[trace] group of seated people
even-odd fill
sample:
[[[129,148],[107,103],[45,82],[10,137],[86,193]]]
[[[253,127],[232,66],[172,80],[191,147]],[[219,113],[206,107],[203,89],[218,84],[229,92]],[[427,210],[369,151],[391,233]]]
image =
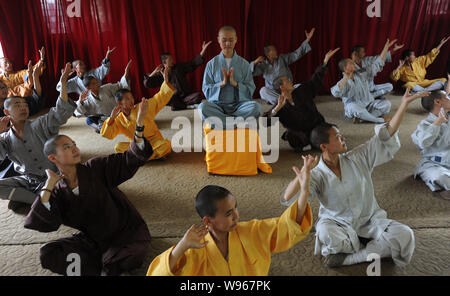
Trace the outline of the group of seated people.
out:
[[[200,54],[189,62],[175,64],[170,53],[161,54],[161,64],[150,74],[144,76],[144,86],[161,88],[156,95],[137,104],[131,90],[129,72],[130,60],[119,83],[101,85],[110,68],[110,56],[115,49],[109,49],[99,68],[88,71],[85,63],[79,60],[66,64],[57,87],[60,94],[55,106],[46,114],[30,121],[29,116],[42,108],[45,100],[39,78],[45,69],[45,51],[41,48],[39,61],[34,67],[30,61],[27,70],[14,72],[10,61],[6,58],[0,59],[0,99],[2,116],[0,120],[0,156],[1,162],[0,198],[9,201],[8,207],[15,212],[25,204],[31,205],[24,227],[42,232],[52,232],[65,225],[81,231],[76,235],[47,243],[39,249],[42,267],[65,276],[71,253],[81,257],[81,275],[120,275],[140,267],[148,250],[151,238],[146,222],[118,186],[131,178],[149,160],[165,158],[172,150],[170,141],[163,137],[155,122],[156,115],[168,104],[175,111],[196,107],[202,119],[216,129],[235,129],[238,117],[243,122],[250,118],[257,119],[262,116],[262,106],[252,99],[255,89],[254,76],[263,75],[266,82],[260,92],[262,99],[273,105],[265,117],[278,117],[287,131],[282,136],[299,154],[314,148],[321,152],[320,156],[303,155],[303,168],[293,167],[295,177],[285,190],[280,201],[288,209],[278,218],[240,222],[236,197],[225,188],[210,185],[202,189],[195,198],[195,208],[203,224],[190,227],[180,242],[150,262],[147,275],[268,275],[271,254],[289,249],[307,236],[313,225],[312,211],[308,203],[309,196],[318,198],[320,207],[316,228],[315,253],[323,255],[325,265],[330,268],[367,262],[369,254],[374,253],[393,260],[396,265],[403,267],[411,261],[415,246],[414,232],[407,226],[387,218],[387,213],[379,207],[375,197],[371,174],[374,168],[393,159],[400,146],[398,131],[409,104],[419,98],[428,114],[411,137],[422,152],[422,159],[415,172],[433,191],[439,191],[444,198],[449,198],[450,182],[450,87],[445,79],[430,81],[425,79],[426,69],[433,61],[449,38],[445,39],[427,56],[416,58],[411,50],[406,50],[399,66],[392,74],[393,80],[403,80],[407,89],[394,116],[388,117],[392,105],[385,96],[394,89],[391,84],[376,85],[373,78],[403,45],[388,40],[379,56],[366,57],[364,46],[355,46],[351,58],[338,62],[344,77],[331,90],[333,96],[342,98],[346,116],[357,122],[366,121],[377,123],[374,136],[368,142],[348,152],[344,137],[336,125],[328,123],[318,110],[314,100],[322,87],[330,59],[341,49],[329,50],[309,81],[295,84],[289,66],[310,51],[314,29],[306,33],[306,39],[294,53],[278,55],[275,45],[264,46],[265,55],[250,63],[236,54],[237,33],[233,27],[225,26],[220,29],[217,39],[222,51],[207,63],[204,75],[202,93],[193,91],[185,76],[201,65],[210,42],[203,44]],[[59,134],[59,129],[74,115],[86,117],[87,124],[104,137],[112,139],[121,134],[128,138],[129,142],[118,143],[115,148],[116,154],[93,158],[82,164],[80,151],[70,137]],[[71,92],[80,96],[76,102],[69,98]],[[367,245],[361,244],[360,238],[368,239]]]

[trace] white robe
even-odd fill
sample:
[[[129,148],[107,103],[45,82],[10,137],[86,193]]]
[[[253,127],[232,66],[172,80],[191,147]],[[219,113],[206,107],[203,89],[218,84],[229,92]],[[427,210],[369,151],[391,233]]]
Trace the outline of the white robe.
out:
[[[379,56],[371,62],[365,65],[365,67],[360,69],[354,73],[353,79],[349,79],[343,87],[339,89],[339,84],[345,79],[345,75],[336,85],[331,88],[332,95],[337,98],[342,98],[344,105],[346,117],[351,118],[356,117],[370,122],[381,123],[385,121],[380,116],[388,114],[391,108],[391,104],[387,99],[375,100],[374,93],[371,89],[371,85],[376,74],[383,69],[385,63]]]
[[[114,83],[107,84],[100,86],[98,99],[94,97],[90,91],[87,100],[82,103],[79,101],[77,101],[77,107],[76,111],[80,114],[87,116],[92,116],[101,115],[109,117],[112,111],[117,105],[115,98],[115,94],[118,90],[123,89],[130,89],[129,82],[124,75],[118,83]]]
[[[431,112],[426,119],[419,124],[416,130],[411,136],[413,142],[421,151],[422,158],[415,170],[415,177],[420,176],[429,188],[433,191],[446,190],[450,190],[450,121],[439,126],[432,124],[439,118]]]
[[[414,248],[414,236],[412,230],[407,227],[387,218],[387,213],[379,207],[374,195],[374,188],[371,176],[374,168],[393,159],[394,155],[400,148],[400,143],[397,132],[394,136],[390,137],[386,124],[375,126],[375,136],[366,143],[346,153],[339,155],[342,181],[332,172],[321,158],[318,166],[311,171],[310,188],[310,196],[319,198],[320,206],[316,230],[316,239],[315,254],[325,255],[329,254],[357,252],[361,250],[360,237],[381,241],[392,240],[392,235],[388,235],[388,227],[392,224],[395,229],[394,236],[398,236],[396,245],[392,248],[392,257],[398,265],[406,265],[410,261]],[[327,233],[334,230],[329,225],[339,227],[341,236],[336,235],[338,242],[348,240],[351,245],[346,247],[338,246],[333,241],[333,246],[327,246],[319,238],[323,232]],[[300,191],[296,198],[292,198],[288,203],[282,201],[282,205],[290,205],[298,198]]]

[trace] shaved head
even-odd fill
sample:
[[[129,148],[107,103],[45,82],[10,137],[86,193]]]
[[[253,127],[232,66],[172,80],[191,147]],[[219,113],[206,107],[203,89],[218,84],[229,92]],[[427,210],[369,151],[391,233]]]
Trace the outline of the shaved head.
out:
[[[219,33],[220,36],[220,33],[225,32],[234,32],[235,35],[237,35],[237,33],[235,29],[233,28],[235,27],[229,26],[224,26],[220,28]]]

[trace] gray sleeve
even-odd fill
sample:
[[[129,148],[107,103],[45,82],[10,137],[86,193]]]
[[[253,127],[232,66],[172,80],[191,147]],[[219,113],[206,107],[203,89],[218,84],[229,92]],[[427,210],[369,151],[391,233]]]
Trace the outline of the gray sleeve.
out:
[[[254,77],[263,75],[266,67],[266,64],[262,63],[255,65],[254,62],[251,62],[250,65],[250,69]]]
[[[382,71],[385,64],[385,61],[382,60],[380,56],[378,56],[377,59],[373,60],[375,61],[367,67],[367,71],[369,76],[371,77],[375,77],[377,73],[381,72]]]
[[[82,103],[80,103],[79,99],[76,103],[77,106],[76,111],[86,116],[95,115],[96,115],[96,107],[94,103],[88,98],[87,100]]]
[[[37,119],[32,123],[32,127],[42,134],[49,138],[58,134],[60,126],[66,123],[73,114],[76,109],[77,105],[70,99],[66,102],[59,97],[56,103],[56,107],[51,108],[47,114],[42,116]]]
[[[312,49],[309,43],[305,40],[297,50],[291,53],[283,55],[280,55],[280,59],[281,57],[288,65],[293,63],[295,62],[312,50]]]
[[[102,81],[110,71],[110,62],[108,59],[104,59],[101,66],[93,70],[91,70],[93,71],[89,74],[94,76],[100,81]]]
[[[77,93],[77,87],[78,89],[77,81],[77,77],[76,77],[69,79],[67,82],[67,92],[68,94],[73,93]],[[56,87],[56,88],[58,92],[61,92],[61,81],[59,81]]]
[[[350,89],[350,88],[347,82],[343,87],[342,88],[341,90],[339,87],[339,85],[342,80],[346,78],[345,77],[341,79],[336,85],[331,88],[331,92],[334,97],[339,98],[345,97],[347,96]]]
[[[122,89],[126,89],[130,90],[130,85],[129,80],[126,79],[125,76],[122,76],[121,80],[119,82],[115,83],[107,84],[102,86],[102,90],[109,96],[114,97],[115,93],[119,90]]]

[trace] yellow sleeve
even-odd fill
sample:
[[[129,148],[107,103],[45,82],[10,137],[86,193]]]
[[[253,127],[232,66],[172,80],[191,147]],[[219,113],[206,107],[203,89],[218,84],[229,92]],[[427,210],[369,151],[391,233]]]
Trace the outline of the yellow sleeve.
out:
[[[417,58],[417,62],[423,67],[426,68],[434,62],[439,53],[436,48],[429,53],[428,54]]]
[[[161,111],[169,102],[175,92],[175,90],[173,86],[169,83],[164,82],[161,87],[159,92],[150,100],[149,101],[149,111],[153,116],[153,117]]]
[[[174,246],[164,252],[154,259],[150,265],[147,272],[147,276],[195,276],[199,275],[198,271],[201,265],[203,256],[204,249],[194,250],[190,250],[186,251],[184,255],[180,258],[175,266],[173,273],[170,268],[169,261],[170,255],[175,247]]]
[[[29,71],[25,70],[22,70],[10,75],[8,81],[8,96],[21,96],[23,97],[30,96],[32,92],[32,85],[31,78],[29,78],[25,83],[24,77],[27,73]]]
[[[278,218],[259,220],[254,220],[249,222],[248,227],[243,227],[246,230],[240,238],[251,237],[251,247],[248,245],[253,251],[262,254],[265,256],[271,255],[267,252],[273,253],[277,253],[285,251],[289,249],[302,240],[308,235],[312,227],[313,220],[312,213],[309,203],[307,205],[303,219],[300,225],[297,223],[296,219],[298,207],[296,201]]]
[[[176,246],[174,246],[164,252],[154,259],[150,265],[147,272],[147,276],[174,276],[174,275],[170,269],[169,262],[169,258],[171,253],[175,247]],[[183,258],[179,259],[182,260]]]
[[[392,72],[390,78],[394,81],[398,81],[401,77],[401,75],[403,71],[403,67],[401,67],[395,74],[395,71]]]
[[[111,140],[113,139],[120,134],[124,133],[120,125],[117,121],[117,117],[113,124],[110,123],[111,119],[109,117],[104,123],[101,130],[100,134],[104,137]]]
[[[29,71],[25,70],[22,70],[10,75],[9,78],[10,82],[12,87],[14,87],[18,85],[22,84],[25,82],[24,77],[27,73]]]

